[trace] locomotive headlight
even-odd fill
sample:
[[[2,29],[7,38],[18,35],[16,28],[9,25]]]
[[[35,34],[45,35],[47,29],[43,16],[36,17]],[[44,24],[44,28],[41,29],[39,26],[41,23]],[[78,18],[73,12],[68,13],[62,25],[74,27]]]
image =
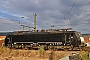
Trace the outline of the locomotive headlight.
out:
[[[15,42],[14,44],[16,44]]]
[[[23,44],[22,43],[22,45],[23,45]]]
[[[70,37],[73,38],[73,36]]]
[[[13,44],[12,43],[12,45],[13,45]]]
[[[50,45],[52,45],[51,43]]]
[[[65,47],[65,44],[64,45]]]
[[[31,45],[33,45],[32,43]]]

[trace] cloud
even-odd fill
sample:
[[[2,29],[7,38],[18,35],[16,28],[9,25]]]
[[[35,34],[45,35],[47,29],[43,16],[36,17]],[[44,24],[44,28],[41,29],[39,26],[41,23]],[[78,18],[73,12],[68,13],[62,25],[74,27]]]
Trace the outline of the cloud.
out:
[[[0,18],[0,31],[4,31],[2,32],[7,31],[11,31],[18,30],[19,29],[20,31],[19,27],[17,26],[19,26],[18,22],[15,22],[4,18]]]
[[[82,26],[85,27],[90,25],[88,24],[82,24],[85,23],[90,23],[90,19],[89,21],[90,15],[89,17],[90,13],[90,4],[88,4],[90,1],[88,0],[76,0],[76,3],[75,0],[1,0],[0,5],[0,17],[4,19],[3,20],[5,19],[6,20],[2,22],[4,22],[7,21],[5,22],[9,21],[8,24],[9,22],[12,26],[11,22],[20,22],[26,25],[33,26],[33,13],[37,13],[37,29],[43,29],[41,28],[49,29],[51,25],[59,25],[54,27],[55,28],[65,28],[65,24],[66,26],[67,27],[71,27],[77,30],[79,30],[83,33],[89,33],[89,31],[85,31],[84,29],[90,29],[90,28],[82,28]],[[22,20],[21,16],[25,16],[24,20],[23,18]],[[75,1],[75,5],[73,7],[73,5]],[[18,27],[17,25],[14,27]],[[11,29],[7,29],[10,30],[11,32]],[[70,10],[71,8],[71,12]]]

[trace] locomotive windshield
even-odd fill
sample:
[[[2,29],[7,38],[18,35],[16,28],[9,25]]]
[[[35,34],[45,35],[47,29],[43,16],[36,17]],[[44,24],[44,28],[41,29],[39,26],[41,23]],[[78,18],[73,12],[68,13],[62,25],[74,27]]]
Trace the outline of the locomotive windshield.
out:
[[[79,31],[78,34],[81,38],[82,36],[82,35]]]

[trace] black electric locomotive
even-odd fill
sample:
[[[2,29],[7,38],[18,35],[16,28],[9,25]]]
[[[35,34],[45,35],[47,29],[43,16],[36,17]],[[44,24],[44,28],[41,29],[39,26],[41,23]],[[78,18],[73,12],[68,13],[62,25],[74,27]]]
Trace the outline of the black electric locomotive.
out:
[[[81,44],[81,38],[80,40],[81,34],[79,32],[75,31],[70,31],[64,30],[60,31],[62,30],[56,31],[57,30],[47,31],[42,30],[44,31],[30,32],[24,32],[18,33],[20,32],[12,34],[7,34],[6,38],[5,39],[5,46],[9,47],[13,48],[11,47],[18,48],[27,48],[32,49],[33,48],[37,48],[41,46],[44,46],[45,49],[54,49],[52,48],[57,49],[74,49],[76,47],[80,48],[81,50],[83,46],[84,47],[85,46]]]

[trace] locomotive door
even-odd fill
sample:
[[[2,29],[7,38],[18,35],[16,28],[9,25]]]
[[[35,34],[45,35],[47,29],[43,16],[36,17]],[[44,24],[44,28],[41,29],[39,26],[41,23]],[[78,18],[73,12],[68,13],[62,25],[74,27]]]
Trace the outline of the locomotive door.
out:
[[[73,34],[71,33],[65,33],[64,35],[65,45],[71,45],[71,42],[73,38]]]

